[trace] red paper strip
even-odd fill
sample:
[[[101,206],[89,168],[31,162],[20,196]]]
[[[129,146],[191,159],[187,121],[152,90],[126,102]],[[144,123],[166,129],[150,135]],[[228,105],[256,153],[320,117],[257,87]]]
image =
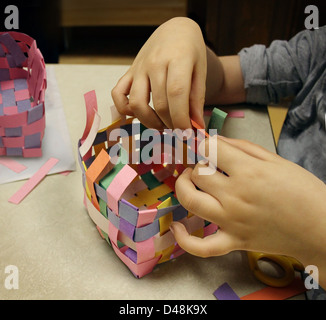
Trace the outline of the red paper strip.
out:
[[[295,296],[305,292],[307,289],[305,288],[303,280],[299,278],[295,278],[295,279],[289,286],[281,288],[271,287],[267,287],[255,292],[242,297],[241,296],[241,300],[284,300]]]

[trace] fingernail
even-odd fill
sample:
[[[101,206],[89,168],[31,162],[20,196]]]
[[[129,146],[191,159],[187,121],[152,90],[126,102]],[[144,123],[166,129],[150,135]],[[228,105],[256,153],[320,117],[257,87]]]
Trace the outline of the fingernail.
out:
[[[205,159],[206,160],[203,159],[201,160],[200,161],[199,159],[198,164],[205,166],[203,165],[207,165],[208,161]]]

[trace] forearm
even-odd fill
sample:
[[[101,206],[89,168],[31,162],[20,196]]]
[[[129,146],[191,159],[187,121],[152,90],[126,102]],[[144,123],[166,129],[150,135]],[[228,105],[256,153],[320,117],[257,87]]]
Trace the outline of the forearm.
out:
[[[246,101],[246,95],[239,57],[237,55],[231,56],[218,57],[211,49],[207,48],[207,68],[206,91],[206,98],[205,103],[206,105],[221,104],[232,104],[244,102]]]

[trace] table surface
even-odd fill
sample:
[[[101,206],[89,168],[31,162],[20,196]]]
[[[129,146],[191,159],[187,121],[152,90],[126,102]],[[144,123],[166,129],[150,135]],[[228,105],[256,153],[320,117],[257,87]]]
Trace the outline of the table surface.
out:
[[[174,260],[157,266],[152,273],[137,280],[115,254],[109,245],[100,236],[83,205],[83,191],[80,168],[77,164],[77,170],[66,177],[60,174],[48,176],[17,206],[7,201],[20,187],[25,181],[15,182],[0,186],[0,299],[163,299],[180,300],[178,299],[214,300],[213,292],[226,281],[240,297],[265,287],[252,274],[249,268],[246,256],[243,252],[237,251],[221,257],[213,257],[205,259],[185,254]],[[83,94],[92,90],[96,91],[100,114],[102,118],[101,129],[109,124],[109,107],[113,104],[110,91],[129,66],[53,65],[61,95],[74,153],[77,162],[77,144],[84,130],[86,113]],[[245,119],[227,118],[223,131],[224,136],[246,139],[261,145],[270,150],[275,151],[274,141],[267,110],[263,107],[235,106],[236,110],[245,110]],[[5,268],[9,265],[15,265],[19,271],[19,290],[8,290],[3,284],[6,277]]]

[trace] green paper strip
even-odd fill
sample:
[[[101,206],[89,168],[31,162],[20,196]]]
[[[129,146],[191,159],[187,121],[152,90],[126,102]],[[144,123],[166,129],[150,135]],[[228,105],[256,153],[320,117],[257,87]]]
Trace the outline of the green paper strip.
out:
[[[115,177],[124,166],[124,165],[128,163],[128,156],[127,151],[123,148],[121,146],[120,151],[120,158],[119,156],[120,161],[117,162],[120,162],[116,164],[107,175],[100,180],[99,185],[106,190],[109,186]]]
[[[208,132],[210,128],[211,129],[216,129],[218,134],[220,134],[222,130],[224,122],[227,116],[227,113],[217,108],[214,108],[208,125]]]
[[[175,197],[173,193],[171,193],[164,195],[165,196],[159,198],[158,200],[162,201],[163,202],[170,197],[171,197],[172,205],[172,206],[180,204],[179,203],[179,202]]]
[[[160,186],[162,183],[153,175],[151,171],[150,171],[146,173],[142,175],[141,174],[141,178],[145,183],[148,187],[149,190],[151,190],[155,188],[156,187]]]

